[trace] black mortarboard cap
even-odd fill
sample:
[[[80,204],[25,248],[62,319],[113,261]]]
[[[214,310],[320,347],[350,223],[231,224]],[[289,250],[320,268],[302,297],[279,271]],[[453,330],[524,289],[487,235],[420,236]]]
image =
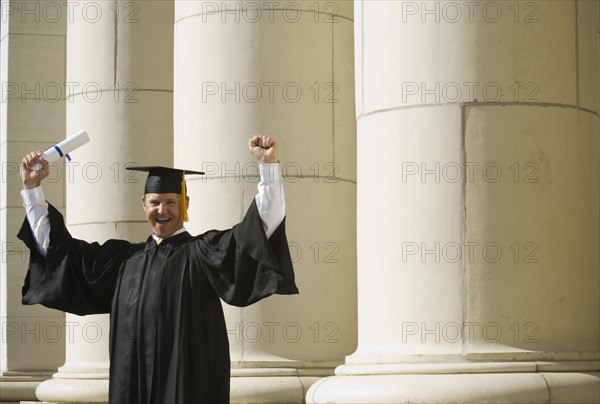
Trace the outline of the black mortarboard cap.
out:
[[[144,193],[173,193],[182,194],[182,183],[184,179],[184,175],[191,174],[196,174],[203,175],[203,172],[158,166],[134,166],[125,168],[129,170],[148,172],[148,176],[145,184]]]

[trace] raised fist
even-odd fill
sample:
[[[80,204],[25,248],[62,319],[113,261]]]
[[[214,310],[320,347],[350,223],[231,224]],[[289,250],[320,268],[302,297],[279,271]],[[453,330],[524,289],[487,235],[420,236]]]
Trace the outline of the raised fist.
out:
[[[249,148],[251,152],[259,162],[263,164],[274,163],[278,163],[277,148],[277,144],[275,140],[271,137],[263,135],[257,135],[250,139],[249,140]]]
[[[41,182],[49,173],[49,163],[41,157],[42,153],[41,151],[36,151],[28,154],[23,158],[20,167],[20,174],[24,189],[31,189],[40,186]],[[34,167],[39,163],[43,166],[37,172]]]

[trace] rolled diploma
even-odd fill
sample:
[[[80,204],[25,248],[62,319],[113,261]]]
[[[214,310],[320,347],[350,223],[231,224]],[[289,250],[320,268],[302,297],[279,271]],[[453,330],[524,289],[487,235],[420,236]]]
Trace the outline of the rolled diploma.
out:
[[[66,139],[54,146],[48,149],[43,152],[41,157],[50,163],[57,161],[57,160],[85,144],[90,140],[88,135],[85,130],[81,130],[74,135]],[[36,171],[41,169],[42,166],[39,162],[34,168]]]

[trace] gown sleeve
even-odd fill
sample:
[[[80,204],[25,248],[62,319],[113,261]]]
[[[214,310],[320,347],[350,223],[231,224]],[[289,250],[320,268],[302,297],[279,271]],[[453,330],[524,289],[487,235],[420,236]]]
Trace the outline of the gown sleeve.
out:
[[[102,245],[74,239],[65,227],[63,216],[50,203],[47,210],[50,224],[50,240],[46,257],[39,253],[29,222],[26,217],[17,237],[22,240],[30,250],[30,259],[27,273],[22,291],[22,303],[27,305],[41,304],[47,307],[80,315],[104,313],[110,312],[111,301],[120,265],[126,258],[131,243],[120,240],[110,240]]]
[[[193,248],[194,255],[204,270],[209,281],[218,296],[227,303],[239,307],[247,306],[273,294],[282,294],[286,295],[298,293],[292,263],[285,231],[285,218],[270,237],[266,235],[254,200],[242,221],[227,231],[210,231],[195,238]]]

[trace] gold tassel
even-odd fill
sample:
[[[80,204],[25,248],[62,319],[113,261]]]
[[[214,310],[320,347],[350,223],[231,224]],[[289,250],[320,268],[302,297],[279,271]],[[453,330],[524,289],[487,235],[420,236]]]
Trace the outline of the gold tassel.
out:
[[[182,193],[181,195],[182,199],[182,213],[183,221],[185,222],[189,221],[189,219],[187,211],[187,194],[185,176],[185,171],[183,171],[182,178],[182,185],[181,183]]]

